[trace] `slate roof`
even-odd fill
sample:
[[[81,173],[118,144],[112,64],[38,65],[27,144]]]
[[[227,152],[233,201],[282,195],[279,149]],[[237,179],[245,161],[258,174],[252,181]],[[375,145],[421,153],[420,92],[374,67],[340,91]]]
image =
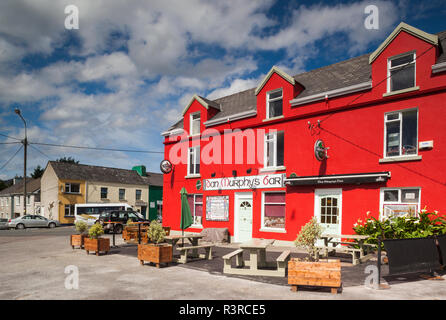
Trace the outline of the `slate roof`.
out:
[[[371,66],[369,62],[370,53],[360,56],[293,76],[294,79],[305,88],[297,97],[301,98],[328,91],[363,83],[371,80]],[[214,116],[212,120],[226,118],[231,115],[250,110],[256,110],[257,104],[255,93],[255,88],[247,90],[223,97],[212,100],[220,106],[221,111]],[[439,41],[440,54],[435,63],[441,63],[446,62],[446,30],[438,33]],[[168,131],[184,127],[182,118],[168,129]],[[208,99],[203,98],[204,100],[209,101]]]
[[[59,179],[63,179],[80,180],[110,183],[141,185],[146,185],[153,180],[157,183],[156,173],[147,172],[148,177],[141,177],[136,171],[132,170],[107,167],[62,162],[50,161],[51,165]]]
[[[5,189],[4,189],[0,192],[0,196],[19,194],[23,194],[24,180],[21,180],[15,184]],[[41,185],[40,182],[41,178],[35,179],[31,178],[27,178],[26,189],[27,187],[27,194],[33,193],[39,190]]]

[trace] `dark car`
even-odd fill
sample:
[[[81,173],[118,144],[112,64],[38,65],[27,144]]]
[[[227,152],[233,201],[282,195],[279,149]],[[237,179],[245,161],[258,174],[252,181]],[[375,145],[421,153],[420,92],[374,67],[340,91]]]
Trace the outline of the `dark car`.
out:
[[[115,229],[115,233],[119,234],[122,233],[124,227],[129,219],[135,222],[145,222],[149,223],[149,220],[146,220],[139,212],[133,211],[118,210],[114,211],[105,212],[101,213],[99,217],[98,222],[102,224],[105,232],[107,233],[113,230],[113,226]],[[106,222],[117,222],[112,224],[110,223],[103,223]]]

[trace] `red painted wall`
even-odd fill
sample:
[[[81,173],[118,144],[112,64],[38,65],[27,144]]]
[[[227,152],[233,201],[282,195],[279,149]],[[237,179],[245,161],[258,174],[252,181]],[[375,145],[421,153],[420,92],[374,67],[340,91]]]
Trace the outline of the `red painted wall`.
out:
[[[446,132],[444,121],[446,117],[446,74],[431,75],[431,69],[439,50],[427,43],[402,31],[387,47],[372,64],[372,74],[373,90],[334,98],[301,106],[293,107],[288,103],[300,93],[300,85],[293,86],[277,74],[273,74],[257,96],[257,116],[211,127],[221,132],[225,129],[276,129],[285,131],[285,171],[271,173],[295,173],[300,176],[391,171],[391,179],[386,183],[377,184],[320,186],[320,188],[342,188],[342,233],[351,233],[353,224],[360,218],[364,219],[368,210],[378,219],[380,208],[380,187],[421,187],[421,208],[426,207],[446,214],[446,205],[442,198],[445,194]],[[186,179],[187,164],[176,164],[172,173],[164,175],[163,202],[163,224],[179,231],[180,219],[180,189],[185,186],[189,193],[203,193],[203,216],[206,211],[206,195],[229,195],[229,222],[206,221],[203,217],[203,227],[228,227],[230,235],[234,235],[234,190],[214,191],[196,190],[197,180],[210,179],[213,172],[216,178],[232,176],[232,170],[237,170],[237,176],[258,175],[263,164],[246,164],[246,154],[242,165],[225,164],[201,165],[200,179]],[[411,108],[418,108],[418,141],[434,140],[434,149],[425,151],[419,150],[422,160],[391,163],[379,163],[379,159],[383,158],[384,138],[384,113]],[[261,232],[261,194],[268,189],[253,190],[253,238],[272,238],[280,240],[294,240],[301,227],[314,215],[314,187],[286,187],[286,233]],[[385,97],[387,72],[387,57],[413,50],[417,52],[416,73],[416,84],[421,89],[407,94]],[[266,102],[266,92],[283,87],[284,119],[265,122]],[[316,139],[322,139],[329,148],[329,159],[322,162],[315,159],[313,150]],[[202,123],[211,117],[204,107],[195,100],[184,117],[184,129],[189,131],[189,116],[191,112],[202,111]],[[165,158],[169,160],[169,152],[174,144],[165,140]],[[321,119],[321,125],[310,130],[308,126],[308,120],[314,125]],[[263,155],[263,142],[258,151]],[[193,233],[202,230],[188,228]],[[252,169],[251,174],[246,173],[246,169]],[[201,142],[202,151],[206,142]],[[207,128],[202,124],[202,131]],[[233,147],[233,160],[235,151]]]

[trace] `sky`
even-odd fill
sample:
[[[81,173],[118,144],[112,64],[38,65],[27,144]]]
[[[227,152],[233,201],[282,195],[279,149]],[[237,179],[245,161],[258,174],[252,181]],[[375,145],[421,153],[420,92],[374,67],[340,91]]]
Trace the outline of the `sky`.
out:
[[[293,75],[374,51],[399,23],[404,22],[431,34],[446,30],[446,8],[443,1],[337,1],[229,0],[223,1],[191,0],[173,1],[117,0],[1,0],[0,6],[0,180],[23,174],[23,148],[12,158],[21,145],[16,143],[24,137],[24,123],[13,110],[18,107],[27,123],[28,142],[132,150],[163,152],[163,138],[160,134],[181,118],[182,111],[194,94],[214,99],[257,86],[273,65]],[[89,150],[32,145],[28,147],[28,173],[38,165],[45,167],[48,161],[64,157],[73,157],[81,163],[130,169],[136,165],[145,165],[148,171],[159,172],[159,164],[163,157],[162,153],[140,153]],[[379,15],[379,29],[366,29],[364,22],[368,15],[364,11],[368,5],[376,5]],[[67,5],[75,5],[79,13],[78,29],[66,29],[65,23],[71,12],[65,13]]]

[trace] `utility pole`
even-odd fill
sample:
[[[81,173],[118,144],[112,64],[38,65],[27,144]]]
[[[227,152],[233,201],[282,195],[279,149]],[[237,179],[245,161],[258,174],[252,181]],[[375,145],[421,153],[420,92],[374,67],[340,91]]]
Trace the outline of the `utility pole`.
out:
[[[27,144],[28,146],[27,139],[27,127],[26,122],[21,113],[20,109],[16,108],[14,113],[18,114],[24,123],[25,131],[25,136],[22,142],[24,146],[24,188],[23,193],[24,199],[23,203],[24,207],[24,211],[23,212],[25,216],[27,213],[26,205],[27,195],[26,185],[27,179],[27,169]]]

